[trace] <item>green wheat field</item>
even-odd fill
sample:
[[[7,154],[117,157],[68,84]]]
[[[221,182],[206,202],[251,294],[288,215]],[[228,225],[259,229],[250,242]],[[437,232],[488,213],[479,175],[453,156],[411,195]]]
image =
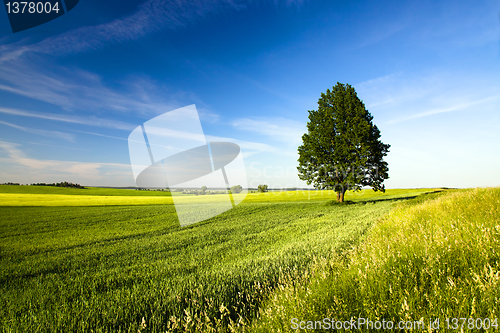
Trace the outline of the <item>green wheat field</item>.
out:
[[[346,203],[337,205],[335,193],[330,191],[302,191],[250,193],[240,205],[214,218],[183,228],[179,226],[170,192],[160,192],[94,188],[84,189],[4,185],[0,190],[0,332],[290,332],[305,331],[291,327],[292,319],[318,321],[326,317],[347,320],[362,318],[394,320],[424,320],[441,318],[440,331],[458,331],[445,326],[445,318],[488,318],[492,324],[500,315],[500,188],[455,190],[441,189],[419,189],[387,190],[384,194],[370,190],[346,194]],[[187,203],[193,198],[187,195],[181,198]],[[216,194],[206,200],[217,200]],[[498,331],[492,326],[486,331]]]

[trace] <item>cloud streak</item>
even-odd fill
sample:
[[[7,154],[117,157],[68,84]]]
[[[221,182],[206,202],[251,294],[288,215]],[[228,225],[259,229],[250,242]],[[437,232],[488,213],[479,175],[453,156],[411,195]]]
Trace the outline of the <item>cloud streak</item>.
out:
[[[495,81],[463,74],[438,71],[434,71],[421,75],[413,75],[401,72],[388,75],[363,82],[356,85],[356,89],[359,95],[364,101],[367,107],[378,119],[380,115],[386,124],[393,124],[444,113],[456,112],[480,105],[482,109],[496,109],[499,100],[497,92],[499,86]]]
[[[19,46],[7,45],[0,48],[0,63],[17,59],[23,55],[31,53],[65,55],[95,50],[112,43],[120,43],[139,39],[152,33],[167,29],[173,30],[182,28],[208,15],[225,9],[240,10],[257,1],[251,0],[185,0],[181,1],[171,0],[150,0],[141,4],[136,12],[125,17],[119,18],[107,23],[93,26],[86,26],[69,31],[57,36],[48,38],[35,44]],[[304,0],[275,0],[275,5],[283,3],[287,6],[301,6]]]
[[[267,144],[249,141],[241,140],[236,139],[232,138],[223,137],[210,135],[205,135],[206,140],[210,142],[231,142],[239,145],[245,153],[253,155],[254,154],[266,152],[279,153],[278,149],[272,146]]]
[[[0,171],[0,176],[10,178],[5,181],[15,180],[15,178],[23,178],[23,183],[34,182],[54,182],[61,181],[61,178],[70,177],[71,181],[85,184],[100,185],[120,184],[133,182],[133,179],[130,165],[126,164],[110,163],[93,163],[53,160],[40,160],[31,158],[27,156],[19,149],[20,145],[4,141],[0,141],[0,149],[6,152],[8,158],[0,158],[1,163],[3,167]]]
[[[6,50],[0,57],[0,62],[13,60],[27,53],[50,54],[55,53],[59,55],[83,52],[98,49],[109,43],[118,43],[138,39],[150,33],[167,28],[173,29],[185,26],[190,21],[209,12],[212,4],[202,1],[166,1],[152,0],[141,4],[136,12],[128,16],[114,20],[108,23],[92,26],[85,26],[42,41],[35,44],[16,47],[11,50]],[[216,1],[216,6],[227,1]],[[192,10],[193,6],[198,6],[197,10]]]
[[[454,106],[445,108],[435,109],[429,111],[418,113],[407,117],[391,120],[387,122],[390,124],[392,124],[410,120],[426,117],[438,114],[450,112],[460,111],[468,108],[472,106],[478,105],[487,102],[491,102],[500,98],[497,96],[490,96],[492,97],[485,98],[471,102],[459,104]]]
[[[61,139],[72,142],[74,142],[75,137],[71,134],[57,131],[49,131],[30,128],[13,124],[8,122],[2,121],[0,119],[0,124],[14,128],[22,131],[27,133],[50,137]]]
[[[302,135],[306,132],[305,124],[292,120],[281,118],[256,119],[243,118],[232,121],[231,125],[238,130],[252,132],[269,137],[276,141],[291,144],[300,144]]]
[[[16,94],[55,105],[68,110],[81,110],[87,112],[93,112],[103,110],[122,113],[152,114],[156,115],[178,107],[181,103],[175,101],[183,98],[183,92],[174,93],[169,92],[169,102],[162,97],[168,89],[156,85],[147,78],[131,77],[122,82],[120,91],[110,88],[103,83],[98,75],[84,70],[74,69],[41,67],[33,63],[20,61],[11,65],[0,67],[0,90]]]
[[[30,144],[45,146],[59,148],[74,150],[83,151],[87,151],[92,152],[92,150],[86,149],[84,149],[72,147],[63,146],[50,144],[39,142],[27,142]]]
[[[83,117],[68,115],[61,115],[59,114],[34,112],[16,109],[6,108],[0,108],[0,113],[8,114],[10,115],[44,119],[62,122],[93,126],[100,127],[117,129],[130,131],[133,130],[136,126],[126,123],[118,121],[93,117]]]

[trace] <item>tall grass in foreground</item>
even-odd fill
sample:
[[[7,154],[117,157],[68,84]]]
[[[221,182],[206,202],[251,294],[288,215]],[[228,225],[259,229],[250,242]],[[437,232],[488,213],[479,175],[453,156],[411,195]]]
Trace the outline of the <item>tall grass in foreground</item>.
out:
[[[490,188],[450,192],[433,200],[424,201],[417,204],[406,203],[394,210],[383,220],[374,226],[368,237],[358,247],[331,260],[318,264],[312,277],[300,284],[276,293],[260,313],[260,318],[249,331],[254,332],[263,331],[267,332],[298,331],[291,329],[291,318],[306,321],[321,321],[325,318],[347,321],[365,318],[373,321],[385,319],[397,323],[401,321],[424,321],[426,331],[433,331],[428,327],[429,319],[440,319],[440,331],[460,331],[461,321],[457,330],[448,329],[446,318],[487,318],[500,324],[500,188]],[[369,331],[365,325],[361,331]]]

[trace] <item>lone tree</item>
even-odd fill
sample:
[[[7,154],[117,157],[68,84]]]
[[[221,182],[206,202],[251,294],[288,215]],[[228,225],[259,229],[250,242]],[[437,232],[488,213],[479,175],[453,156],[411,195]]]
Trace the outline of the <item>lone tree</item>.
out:
[[[230,188],[231,192],[232,193],[236,194],[242,192],[243,189],[241,185],[236,185]]]
[[[347,190],[359,190],[364,186],[370,186],[375,191],[385,192],[384,180],[389,178],[387,162],[383,161],[383,157],[387,155],[390,145],[381,143],[379,129],[372,123],[373,117],[365,107],[364,103],[359,99],[354,88],[348,84],[337,83],[331,90],[327,89],[326,93],[322,93],[318,103],[318,110],[309,111],[309,121],[307,125],[308,132],[302,136],[303,144],[298,148],[299,156],[298,177],[319,189],[334,189],[337,193],[337,201],[344,202],[344,195]]]
[[[264,184],[263,186],[262,184],[258,186],[258,192],[261,193],[267,192],[268,187],[269,186]]]

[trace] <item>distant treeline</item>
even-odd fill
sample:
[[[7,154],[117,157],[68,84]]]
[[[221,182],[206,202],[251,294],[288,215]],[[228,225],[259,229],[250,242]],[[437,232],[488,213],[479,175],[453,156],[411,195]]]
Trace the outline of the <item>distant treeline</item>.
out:
[[[85,187],[79,184],[75,183],[68,182],[64,181],[66,182],[54,183],[33,183],[30,185],[35,186],[50,186],[61,187],[72,188],[85,189]]]
[[[1,185],[20,185],[20,183],[16,183],[8,182],[9,183],[4,183],[0,184]]]

